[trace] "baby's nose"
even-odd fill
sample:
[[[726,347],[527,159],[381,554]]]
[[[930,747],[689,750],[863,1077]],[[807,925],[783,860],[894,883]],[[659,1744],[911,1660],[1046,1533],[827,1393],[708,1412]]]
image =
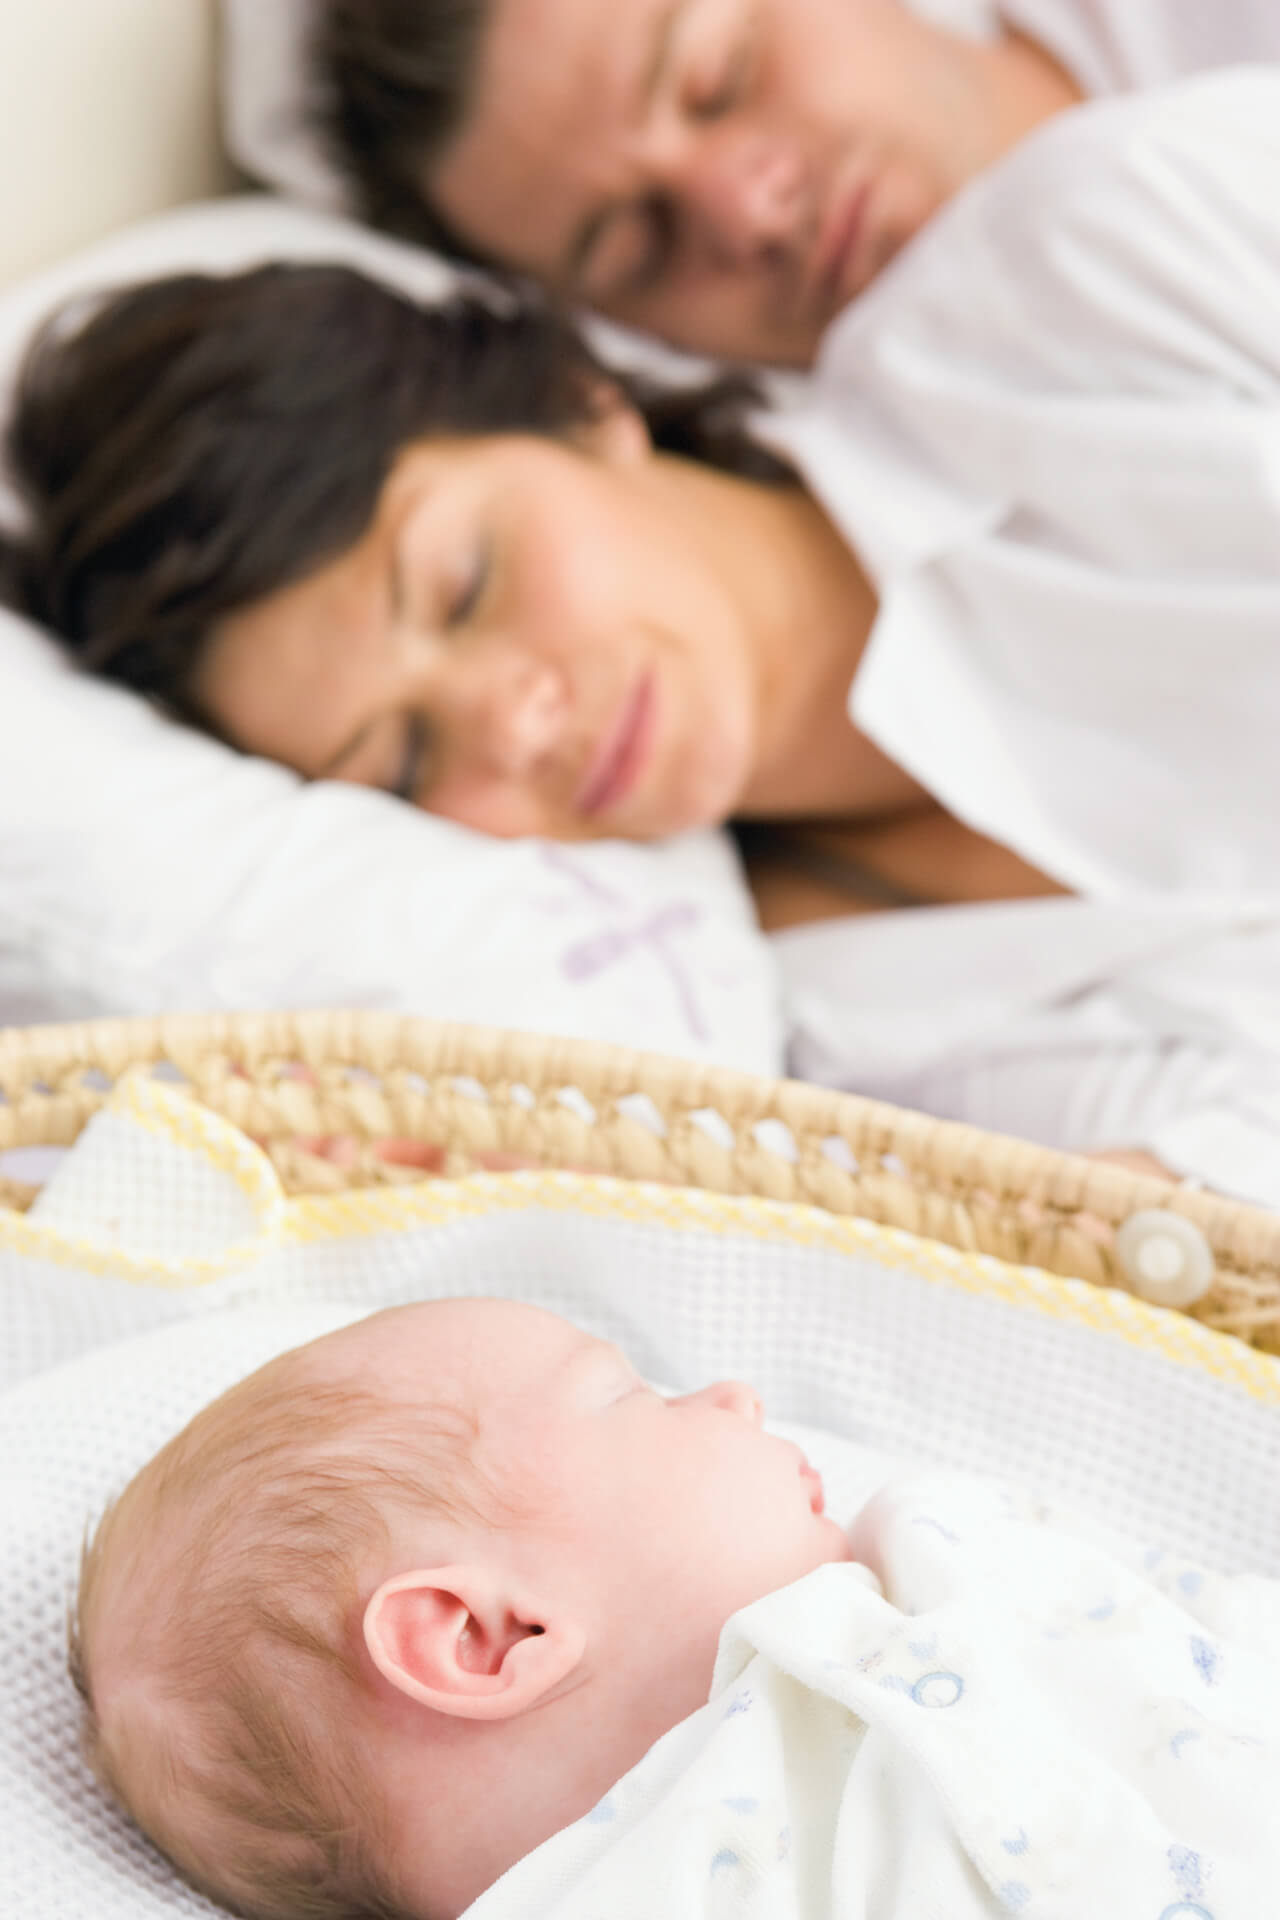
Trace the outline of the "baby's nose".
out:
[[[705,1401],[721,1410],[733,1413],[755,1425],[762,1425],[764,1413],[763,1403],[757,1392],[749,1384],[736,1380],[724,1380],[710,1385],[691,1398]]]

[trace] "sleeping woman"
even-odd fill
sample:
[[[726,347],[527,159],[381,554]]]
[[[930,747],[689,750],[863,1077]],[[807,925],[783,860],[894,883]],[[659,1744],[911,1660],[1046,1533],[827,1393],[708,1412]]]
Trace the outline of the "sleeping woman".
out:
[[[1000,898],[1057,891],[1055,880],[948,815],[849,718],[849,694],[877,615],[876,594],[854,552],[795,474],[748,435],[749,391],[728,381],[676,395],[603,372],[580,338],[542,308],[499,310],[468,297],[426,309],[343,267],[275,265],[227,278],[186,275],[113,296],[89,316],[49,327],[27,363],[9,441],[9,464],[28,507],[30,533],[9,559],[10,597],[65,638],[89,668],[130,685],[232,744],[317,778],[360,781],[491,835],[652,838],[720,821],[803,823],[797,835],[756,837],[765,905],[786,916],[832,906]]]

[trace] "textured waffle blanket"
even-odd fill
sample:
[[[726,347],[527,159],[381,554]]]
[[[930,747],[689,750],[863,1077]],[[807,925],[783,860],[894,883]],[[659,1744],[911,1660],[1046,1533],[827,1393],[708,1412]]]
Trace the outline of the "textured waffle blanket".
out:
[[[1159,1550],[1131,1550],[1054,1516],[1029,1497],[971,1479],[933,1474],[892,1483],[854,1523],[855,1547],[867,1565],[832,1566],[738,1614],[725,1630],[710,1704],[660,1742],[593,1812],[519,1865],[473,1908],[474,1920],[678,1920],[733,1915],[748,1920],[993,1920],[998,1914],[1057,1920],[1260,1920],[1274,1912],[1280,1861],[1280,1583],[1255,1577],[1224,1579]]]

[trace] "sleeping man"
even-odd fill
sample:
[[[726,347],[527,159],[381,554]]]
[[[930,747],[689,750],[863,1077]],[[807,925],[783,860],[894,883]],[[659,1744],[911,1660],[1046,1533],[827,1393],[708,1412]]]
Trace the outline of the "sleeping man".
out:
[[[970,180],[1067,107],[1086,98],[1149,89],[1215,66],[1280,60],[1280,8],[1259,0],[829,0],[518,0],[322,0],[315,52],[333,136],[369,217],[419,240],[530,275],[562,297],[685,347],[742,360],[807,366],[831,322]]]
[[[278,1358],[212,1404],[144,1468],[101,1523],[85,1557],[73,1651],[98,1773],[193,1883],[249,1916],[393,1916],[506,1920],[754,1915],[771,1920],[1049,1915],[1065,1920],[1261,1920],[1280,1869],[1280,1590],[1262,1579],[1221,1579],[1155,1552],[1135,1557],[1050,1519],[1027,1497],[936,1473],[883,1488],[846,1532],[825,1512],[821,1482],[796,1446],[763,1430],[758,1397],[738,1382],[667,1400],[644,1383],[618,1350],[529,1305],[460,1299],[387,1310]]]

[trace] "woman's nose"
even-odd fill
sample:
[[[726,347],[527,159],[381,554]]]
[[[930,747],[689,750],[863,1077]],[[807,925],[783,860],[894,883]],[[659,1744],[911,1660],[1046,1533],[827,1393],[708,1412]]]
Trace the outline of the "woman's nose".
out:
[[[455,721],[473,758],[508,781],[530,775],[553,753],[561,741],[570,707],[568,688],[560,671],[552,664],[514,651],[504,656],[489,652],[469,662],[454,688]]]
[[[689,1403],[707,1405],[736,1415],[757,1426],[762,1424],[764,1415],[763,1402],[754,1389],[745,1382],[723,1379],[685,1397]]]

